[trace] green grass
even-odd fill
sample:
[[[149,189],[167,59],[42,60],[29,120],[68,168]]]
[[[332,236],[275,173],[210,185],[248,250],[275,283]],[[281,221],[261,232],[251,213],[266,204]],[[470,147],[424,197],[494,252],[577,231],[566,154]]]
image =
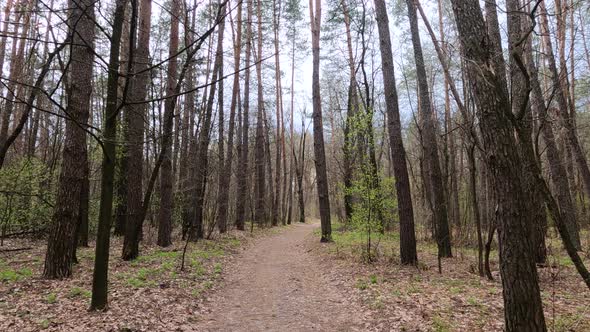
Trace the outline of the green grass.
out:
[[[434,329],[434,331],[439,332],[448,332],[452,331],[452,329],[451,325],[440,316],[438,315],[432,317],[432,321]]]
[[[456,295],[460,294],[464,292],[464,289],[461,287],[457,287],[453,286],[449,288],[449,292],[454,295]]]
[[[361,290],[366,290],[368,287],[368,285],[366,281],[362,279],[358,279],[356,284],[355,287]]]
[[[57,302],[57,294],[53,293],[48,293],[45,298],[45,302],[49,304],[53,304]]]
[[[216,263],[214,266],[214,274],[218,276],[219,275],[222,273],[223,267],[222,269],[222,264],[220,263]]]
[[[50,325],[50,321],[47,319],[41,319],[43,320],[39,321],[39,325],[41,328],[42,329],[48,329]]]
[[[373,284],[377,284],[378,280],[377,281],[377,276],[375,275],[370,275],[369,278],[370,283]]]
[[[70,298],[74,298],[78,297],[91,298],[92,292],[79,287],[74,287],[69,291],[68,296]]]
[[[573,331],[576,324],[583,319],[582,315],[578,314],[570,313],[565,313],[567,314],[557,315],[555,318],[554,322],[551,322],[553,329],[553,331],[558,332],[564,332]]]
[[[32,276],[32,270],[28,268],[24,268],[16,270],[10,268],[5,266],[6,265],[0,265],[0,281],[3,282],[14,282],[22,280],[28,278]]]

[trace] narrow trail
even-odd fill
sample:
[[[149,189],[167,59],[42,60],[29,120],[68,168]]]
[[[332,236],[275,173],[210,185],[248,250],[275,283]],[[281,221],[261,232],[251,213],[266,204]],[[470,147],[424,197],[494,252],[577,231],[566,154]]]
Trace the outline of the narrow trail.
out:
[[[225,270],[223,287],[212,295],[210,312],[202,318],[202,327],[198,330],[212,331],[359,331],[360,322],[355,321],[355,311],[359,310],[339,292],[337,285],[331,281],[326,267],[322,266],[320,260],[311,253],[309,247],[316,239],[312,232],[319,224],[297,224],[275,234],[259,238],[231,264]]]

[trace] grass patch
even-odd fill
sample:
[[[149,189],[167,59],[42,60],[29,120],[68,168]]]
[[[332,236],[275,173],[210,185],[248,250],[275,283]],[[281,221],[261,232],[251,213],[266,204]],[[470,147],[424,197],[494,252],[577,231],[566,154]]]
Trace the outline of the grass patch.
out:
[[[576,326],[579,322],[583,320],[583,318],[580,314],[566,313],[567,314],[557,315],[554,320],[551,324],[553,325],[553,332],[565,332],[572,331],[576,330]]]
[[[24,268],[16,270],[10,268],[3,265],[0,265],[1,270],[0,271],[0,281],[5,282],[14,282],[19,281],[32,276],[32,270],[27,268]]]
[[[41,329],[48,329],[50,325],[50,321],[47,319],[41,319],[43,320],[39,321],[39,325]]]
[[[45,298],[45,302],[49,304],[53,304],[57,302],[57,297],[56,293],[48,293]]]
[[[366,281],[362,279],[358,279],[355,285],[355,287],[359,289],[360,290],[366,290],[368,287],[368,285]]]
[[[452,329],[450,323],[444,320],[441,316],[437,315],[436,315],[432,317],[432,322],[434,330],[434,331],[439,332],[448,332],[452,331]]]
[[[69,291],[68,296],[70,298],[83,297],[88,299],[91,298],[92,292],[79,287],[74,287]]]
[[[375,275],[370,275],[369,280],[371,284],[376,284],[378,283],[377,276]]]

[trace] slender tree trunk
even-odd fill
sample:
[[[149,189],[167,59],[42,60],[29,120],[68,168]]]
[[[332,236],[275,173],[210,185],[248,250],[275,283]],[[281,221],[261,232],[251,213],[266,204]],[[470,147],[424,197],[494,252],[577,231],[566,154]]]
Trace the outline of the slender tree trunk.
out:
[[[265,155],[264,121],[264,104],[262,78],[262,34],[262,4],[257,0],[257,18],[258,22],[257,55],[256,67],[257,83],[257,92],[258,100],[257,110],[256,133],[255,162],[256,167],[255,176],[255,214],[254,219],[261,225],[265,225],[267,220],[266,210],[265,206],[266,196],[265,192],[266,188],[264,159]],[[269,178],[272,179],[272,173],[269,171]]]
[[[151,0],[140,0],[140,11],[138,41],[135,51],[134,67],[135,71],[130,79],[130,93],[129,97],[131,104],[127,108],[125,141],[127,142],[128,164],[126,176],[127,184],[127,219],[122,255],[123,260],[134,260],[139,254],[139,243],[144,215],[142,198],[143,188],[143,170],[142,163],[144,159],[144,142],[145,120],[147,109],[147,104],[141,103],[146,99],[148,86],[150,78],[149,63],[149,46],[151,23]]]
[[[283,225],[285,222],[281,210],[281,178],[282,166],[281,162],[284,161],[284,126],[282,122],[283,116],[283,107],[282,92],[279,41],[281,4],[280,0],[277,5],[277,0],[273,0],[273,27],[274,37],[275,59],[276,114],[276,141],[275,148],[276,152],[275,159],[275,184],[274,203],[273,201],[274,208],[271,212],[272,221],[274,225],[278,225],[278,219],[280,218]]]
[[[194,184],[195,188],[192,200],[195,207],[194,212],[194,218],[191,218],[193,222],[192,226],[195,232],[188,236],[193,240],[203,238],[205,191],[207,183],[209,158],[208,159],[211,126],[214,100],[217,84],[220,84],[222,80],[218,81],[220,69],[222,64],[224,27],[226,4],[218,3],[224,8],[221,9],[221,21],[219,22],[217,44],[212,74],[211,82],[217,82],[210,86],[203,122],[199,134],[198,141],[196,165],[196,180]]]
[[[222,174],[220,178],[218,192],[218,220],[217,222],[220,233],[224,233],[227,228],[228,205],[229,197],[229,190],[231,179],[231,172],[233,160],[233,153],[236,107],[238,107],[238,102],[240,90],[240,82],[239,77],[242,40],[242,1],[238,1],[237,16],[237,31],[234,37],[234,71],[235,73],[233,82],[232,97],[230,105],[230,113],[228,133],[227,154],[223,167]]]
[[[163,158],[160,171],[160,207],[158,217],[158,239],[157,244],[162,247],[168,247],[171,243],[173,200],[173,185],[174,179],[172,171],[172,154],[174,113],[176,98],[171,97],[175,94],[176,85],[178,80],[177,68],[178,60],[176,54],[178,52],[179,40],[179,18],[182,4],[180,0],[172,0],[170,37],[169,42],[169,58],[167,70],[166,97],[165,103],[164,120],[162,143]]]
[[[246,219],[246,206],[248,194],[249,154],[249,116],[250,94],[250,70],[252,34],[252,0],[248,0],[246,38],[245,72],[244,83],[244,99],[242,121],[241,131],[242,137],[240,145],[240,151],[237,177],[238,181],[238,185],[236,215],[236,228],[243,231]]]
[[[118,105],[118,81],[119,55],[126,1],[118,0],[115,5],[115,10],[113,18],[113,29],[110,40],[111,44],[109,62],[109,69],[107,81],[107,95],[103,134],[104,138],[100,202],[96,248],[92,290],[91,310],[102,310],[107,307],[108,285],[108,268],[111,224],[113,205],[113,188],[116,158],[115,153],[116,147],[115,142],[116,138]]]
[[[432,195],[432,201],[434,209],[435,229],[439,257],[452,257],[450,232],[448,222],[448,214],[444,190],[442,174],[439,161],[438,148],[435,119],[435,115],[431,104],[426,72],[420,39],[416,9],[412,0],[406,0],[410,25],[419,90],[419,98],[422,127],[422,136],[424,140],[424,151],[425,161],[428,165],[426,168]]]
[[[544,1],[539,4],[540,16],[540,24],[544,42],[546,59],[553,86],[553,97],[557,104],[561,121],[564,128],[567,141],[582,177],[586,193],[590,195],[590,172],[585,155],[579,142],[574,122],[570,114],[567,101],[559,74],[557,68],[550,36],[548,19]],[[578,226],[575,219],[567,220],[567,228],[571,238],[578,251],[581,247]],[[569,183],[570,187],[576,185],[573,183]]]
[[[416,239],[414,227],[414,220],[409,178],[407,169],[405,149],[404,149],[401,130],[401,124],[396,86],[391,43],[386,5],[384,0],[374,0],[375,5],[381,55],[381,59],[387,116],[387,122],[394,174],[396,178],[396,189],[398,204],[398,211],[400,223],[400,254],[402,264],[415,265],[417,262]]]
[[[331,241],[331,222],[328,180],[326,168],[326,161],[323,132],[323,127],[321,103],[319,70],[320,72],[320,36],[321,14],[321,0],[315,0],[315,7],[313,0],[310,0],[310,16],[312,39],[313,69],[312,75],[313,111],[313,118],[314,152],[316,172],[316,180],[319,199],[319,205],[321,224],[321,242],[327,242]]]

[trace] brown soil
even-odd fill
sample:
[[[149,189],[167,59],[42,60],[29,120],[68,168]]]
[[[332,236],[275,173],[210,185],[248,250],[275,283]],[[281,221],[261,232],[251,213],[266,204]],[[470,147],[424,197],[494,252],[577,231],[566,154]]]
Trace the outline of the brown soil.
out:
[[[323,261],[308,248],[311,241],[318,241],[313,231],[319,224],[297,224],[270,236],[257,239],[250,248],[237,256],[225,278],[224,287],[212,296],[210,303],[205,304],[209,312],[203,319],[201,329],[208,331],[362,331],[358,307],[345,296],[339,287],[339,281],[332,278],[328,266],[322,265]]]

